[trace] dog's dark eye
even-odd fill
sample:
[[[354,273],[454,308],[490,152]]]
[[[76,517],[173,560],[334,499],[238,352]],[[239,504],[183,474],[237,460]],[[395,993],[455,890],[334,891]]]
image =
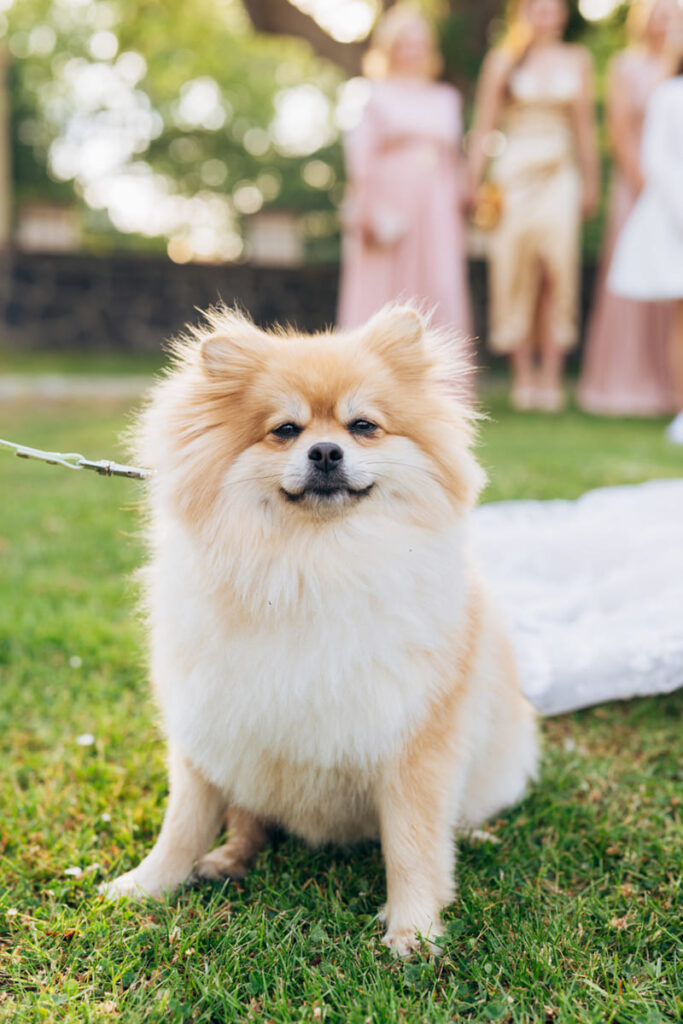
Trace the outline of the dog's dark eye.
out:
[[[272,430],[271,433],[275,436],[281,439],[292,439],[298,437],[302,431],[303,428],[292,422],[286,423]]]
[[[369,435],[375,432],[378,428],[376,424],[368,420],[359,419],[349,424],[347,428],[351,434]]]

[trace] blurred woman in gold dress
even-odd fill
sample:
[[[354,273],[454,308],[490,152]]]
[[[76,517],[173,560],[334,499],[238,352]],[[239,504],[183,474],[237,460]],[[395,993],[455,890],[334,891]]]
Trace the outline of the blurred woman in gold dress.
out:
[[[516,408],[558,411],[563,407],[562,373],[566,354],[577,341],[581,218],[595,215],[599,198],[599,161],[595,126],[591,58],[585,49],[562,40],[568,14],[566,0],[523,0],[513,9],[508,36],[486,56],[480,79],[469,152],[470,190],[475,204],[486,173],[501,192],[501,217],[489,243],[489,345],[494,352],[510,355],[513,375],[512,401]]]

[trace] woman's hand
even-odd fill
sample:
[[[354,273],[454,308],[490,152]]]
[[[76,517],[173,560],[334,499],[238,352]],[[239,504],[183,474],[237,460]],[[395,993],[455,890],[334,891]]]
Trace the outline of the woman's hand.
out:
[[[460,208],[464,216],[471,216],[478,205],[480,184],[468,179],[464,184],[460,194]]]
[[[600,203],[600,194],[599,189],[595,183],[584,183],[582,192],[581,207],[582,219],[589,220],[596,216],[598,212]]]
[[[627,175],[631,186],[636,195],[639,195],[645,185],[645,180],[641,172],[639,167],[636,167],[631,174]]]
[[[469,218],[475,207],[476,203],[476,199],[473,193],[468,189],[463,189],[459,195],[458,212],[465,218]]]
[[[363,217],[359,223],[360,231],[363,242],[366,246],[373,247],[378,246],[379,244],[372,221],[369,217]]]
[[[366,204],[361,204],[353,190],[349,190],[340,210],[340,219],[343,230],[351,234],[359,235],[365,245],[372,246],[378,244],[374,228],[373,220],[367,208],[363,208]]]

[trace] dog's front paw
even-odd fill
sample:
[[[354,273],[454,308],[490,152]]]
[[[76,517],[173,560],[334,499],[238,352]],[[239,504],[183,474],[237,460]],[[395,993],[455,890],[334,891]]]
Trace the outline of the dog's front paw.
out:
[[[146,884],[136,868],[122,875],[110,882],[101,884],[97,891],[108,900],[113,902],[126,899],[140,901],[149,898],[158,898],[161,894],[161,890],[153,885]]]
[[[443,933],[443,926],[440,920],[433,922],[425,922],[423,928],[417,929],[411,926],[404,927],[389,925],[382,941],[392,952],[397,957],[406,958],[419,949],[424,942],[431,953],[438,955],[443,951],[437,940]]]
[[[385,933],[382,941],[391,951],[396,956],[400,958],[404,958],[408,957],[419,948],[420,942],[416,932],[411,927],[399,930],[390,930]]]

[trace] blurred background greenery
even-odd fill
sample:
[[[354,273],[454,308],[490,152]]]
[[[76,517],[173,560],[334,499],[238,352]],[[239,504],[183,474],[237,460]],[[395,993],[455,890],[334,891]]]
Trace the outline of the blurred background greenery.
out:
[[[106,253],[122,250],[166,254],[176,262],[234,262],[256,257],[273,232],[286,241],[288,231],[299,261],[335,261],[339,252],[338,208],[344,188],[340,134],[358,117],[367,88],[360,75],[360,57],[383,0],[137,0],[0,0],[0,26],[8,84],[13,236],[19,247]],[[470,105],[484,49],[501,28],[501,4],[496,0],[422,0],[421,4],[438,22],[447,78],[462,88]],[[600,106],[607,59],[625,40],[624,23],[628,5],[617,0],[573,0],[569,34],[589,46],[596,59]],[[598,253],[601,216],[586,230],[585,249],[589,261]]]

